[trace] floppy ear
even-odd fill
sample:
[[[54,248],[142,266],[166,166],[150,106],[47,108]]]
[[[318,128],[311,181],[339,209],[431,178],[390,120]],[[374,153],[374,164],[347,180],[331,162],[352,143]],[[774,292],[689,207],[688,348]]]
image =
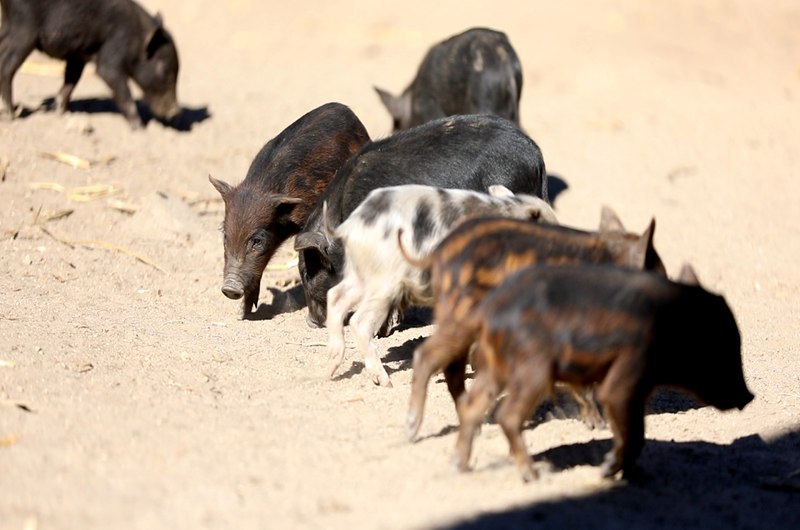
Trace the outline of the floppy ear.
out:
[[[214,178],[209,174],[208,178],[210,182],[214,187],[218,191],[222,197],[224,201],[227,201],[227,197],[229,196],[233,189],[231,185],[223,181]]]
[[[599,231],[604,232],[616,231],[623,232],[625,229],[621,221],[614,210],[603,204],[601,212],[601,218],[599,227]]]
[[[296,236],[294,246],[295,250],[302,254],[306,264],[306,268],[312,270],[319,270],[321,267],[332,271],[332,265],[328,257],[328,240],[324,235],[318,232],[303,232]]]
[[[311,249],[316,250],[327,250],[327,241],[323,234],[316,232],[304,232],[297,235],[295,239],[294,249],[297,251],[303,251]]]
[[[505,197],[509,198],[514,197],[514,193],[506,187],[502,185],[496,184],[488,187],[488,191],[491,196],[500,198]]]

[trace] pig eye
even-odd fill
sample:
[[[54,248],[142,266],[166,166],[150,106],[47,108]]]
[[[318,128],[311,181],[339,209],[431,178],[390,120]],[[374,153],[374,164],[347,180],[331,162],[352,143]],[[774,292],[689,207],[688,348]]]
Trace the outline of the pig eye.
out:
[[[250,247],[252,251],[257,252],[263,252],[266,244],[266,235],[263,230],[260,230],[250,237]]]

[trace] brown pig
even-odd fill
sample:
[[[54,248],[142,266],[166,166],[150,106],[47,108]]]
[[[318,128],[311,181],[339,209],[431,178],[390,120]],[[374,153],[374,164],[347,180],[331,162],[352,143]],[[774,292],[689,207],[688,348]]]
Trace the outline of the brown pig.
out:
[[[491,217],[471,219],[459,225],[424,259],[416,264],[429,271],[437,331],[416,349],[413,360],[412,388],[408,418],[408,432],[410,440],[415,438],[421,424],[429,379],[442,369],[455,404],[464,393],[465,372],[470,343],[458,348],[452,346],[461,332],[462,322],[490,289],[500,284],[507,276],[523,267],[536,264],[609,263],[636,269],[647,269],[666,275],[664,266],[653,245],[654,219],[642,235],[625,232],[621,221],[611,209],[603,208],[599,232],[588,232],[562,226],[532,223],[514,219]],[[573,393],[580,403],[583,420],[593,426],[603,424],[599,412],[578,395]]]
[[[473,437],[487,409],[501,391],[507,393],[495,416],[509,441],[511,454],[526,482],[537,477],[522,437],[521,427],[556,381],[578,386],[597,384],[597,394],[613,434],[613,445],[602,466],[603,477],[612,477],[621,470],[623,478],[631,478],[637,471],[636,462],[644,443],[644,416],[646,399],[657,386],[670,386],[687,390],[704,402],[722,410],[745,407],[755,396],[747,389],[742,370],[740,334],[734,317],[724,298],[695,285],[676,283],[652,273],[605,265],[524,267],[492,291],[461,325],[460,345],[477,341],[474,357],[476,376],[465,399],[457,403],[460,423],[455,460],[459,470],[468,469]]]
[[[224,237],[224,277],[222,292],[231,299],[244,298],[243,315],[247,316],[258,303],[261,277],[266,266],[282,242],[299,232],[316,206],[319,196],[345,161],[370,139],[362,123],[347,106],[337,103],[328,103],[309,112],[290,125],[261,149],[253,161],[244,180],[236,187],[209,176],[210,181],[224,198],[225,214],[222,229]]]

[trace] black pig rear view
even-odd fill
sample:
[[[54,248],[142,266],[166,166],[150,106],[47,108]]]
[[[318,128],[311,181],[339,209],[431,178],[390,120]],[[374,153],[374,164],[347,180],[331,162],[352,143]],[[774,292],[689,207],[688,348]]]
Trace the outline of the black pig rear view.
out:
[[[327,202],[329,225],[334,228],[343,222],[372,189],[405,184],[421,184],[445,188],[469,189],[486,192],[491,184],[500,184],[517,194],[535,195],[547,200],[547,187],[544,162],[539,146],[509,120],[492,115],[459,115],[436,120],[366,145],[339,170],[295,242],[295,247],[299,252],[299,268],[309,312],[307,319],[310,326],[322,327],[326,320],[326,292],[341,280],[343,257],[342,243],[325,233],[321,203]],[[421,211],[417,222],[424,223],[426,212]]]
[[[177,116],[180,110],[177,101],[176,88],[179,65],[177,52],[172,37],[163,25],[160,16],[152,17],[132,0],[0,0],[2,11],[2,26],[0,30],[0,95],[9,112],[14,115],[12,88],[13,76],[28,56],[35,48],[52,57],[66,61],[64,84],[56,97],[56,107],[61,113],[66,111],[74,88],[80,78],[86,63],[92,61],[96,63],[98,76],[106,82],[113,92],[113,100],[133,128],[141,128],[142,122],[127,83],[128,78],[132,78],[143,91],[145,100],[154,114],[168,121]]]
[[[413,81],[398,97],[376,87],[377,92],[393,119],[395,131],[407,129],[437,118],[460,114],[476,114],[487,113],[501,116],[519,125],[519,102],[522,89],[522,73],[519,59],[505,34],[487,28],[472,28],[435,45],[428,52],[423,60]]]
[[[296,233],[304,226],[320,195],[345,161],[370,139],[362,123],[347,106],[337,103],[328,103],[309,112],[290,125],[261,149],[253,161],[244,180],[237,187],[209,176],[212,185],[220,192],[225,203],[225,215],[223,225],[225,265],[222,292],[231,299],[244,298],[243,314],[248,315],[257,304],[263,271],[281,243]]]

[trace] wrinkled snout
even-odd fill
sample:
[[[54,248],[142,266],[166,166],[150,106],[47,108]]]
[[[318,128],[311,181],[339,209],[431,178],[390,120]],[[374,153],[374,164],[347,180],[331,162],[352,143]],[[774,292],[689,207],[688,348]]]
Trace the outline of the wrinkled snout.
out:
[[[224,295],[229,298],[236,300],[242,298],[244,295],[244,287],[242,283],[233,278],[227,278],[224,282],[221,290]]]

